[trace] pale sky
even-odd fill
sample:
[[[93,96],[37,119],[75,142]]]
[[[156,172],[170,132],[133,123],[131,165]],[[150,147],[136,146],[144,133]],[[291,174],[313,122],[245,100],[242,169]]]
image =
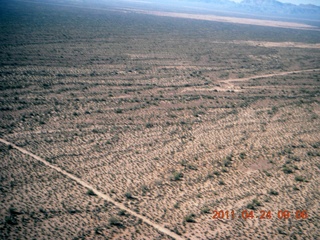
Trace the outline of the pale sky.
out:
[[[278,1],[288,3],[299,4],[309,4],[320,5],[320,0],[280,0]]]
[[[278,1],[286,3],[299,4],[312,4],[320,6],[320,0],[278,0]],[[241,2],[241,0],[232,0],[236,2]]]

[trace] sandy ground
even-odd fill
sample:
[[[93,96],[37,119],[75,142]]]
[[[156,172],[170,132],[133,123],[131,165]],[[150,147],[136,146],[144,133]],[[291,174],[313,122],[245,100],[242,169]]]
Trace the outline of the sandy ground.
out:
[[[78,10],[51,7],[41,6],[38,18],[40,25],[27,24],[25,19],[15,19],[4,28],[1,75],[1,139],[7,139],[0,142],[1,176],[0,239],[157,239],[171,239],[173,232],[186,239],[320,239],[319,233],[320,109],[319,103],[320,73],[319,58],[319,48],[291,48],[290,44],[280,43],[279,47],[263,47],[274,41],[296,42],[296,47],[307,38],[315,39],[319,32],[303,31],[291,37],[282,28],[257,31],[253,26],[232,24],[227,28],[222,28],[218,22],[188,21],[189,26],[181,28],[182,21],[169,17],[170,27],[163,29],[161,17],[151,17],[149,21],[144,21],[147,15],[114,13],[114,17],[87,11],[88,15],[79,14]],[[235,211],[238,215],[254,204],[255,216],[262,210],[272,210],[273,219],[213,219],[212,210]],[[294,216],[286,221],[277,218],[277,211],[282,209],[290,210]],[[67,24],[71,30],[69,38],[62,41],[60,35],[47,33],[61,33],[61,26]],[[308,210],[308,219],[294,218],[295,210]],[[31,5],[24,16],[34,23]],[[56,21],[52,24],[41,20],[42,15]],[[248,41],[259,38],[264,44]],[[97,196],[86,193],[90,187]],[[267,35],[272,30],[276,32],[275,36]],[[232,43],[236,38],[245,42]],[[9,43],[16,38],[16,45]]]
[[[308,43],[290,42],[276,42],[258,41],[234,41],[235,44],[246,44],[251,46],[270,47],[275,47],[294,48],[304,48],[319,49],[320,47],[320,43],[312,44]]]
[[[202,20],[221,22],[232,23],[252,25],[273,27],[286,28],[306,30],[320,30],[317,27],[305,24],[290,22],[281,21],[263,20],[247,18],[228,17],[212,15],[200,14],[179,13],[175,12],[152,11],[139,10],[131,9],[127,9],[128,11],[132,11],[137,13],[154,15],[159,16],[171,17],[184,18]]]
[[[254,76],[243,78],[237,78],[233,79],[221,80],[219,82],[219,86],[215,86],[214,88],[195,88],[197,87],[185,88],[181,91],[183,92],[194,91],[228,91],[241,92],[242,90],[240,87],[235,85],[234,83],[239,82],[248,81],[254,79],[267,78],[277,76],[281,76],[298,73],[309,72],[317,71],[320,69],[306,69],[308,70],[290,71],[282,72],[278,73],[266,74]]]
[[[140,219],[147,224],[152,226],[156,229],[165,234],[173,238],[179,240],[183,240],[180,236],[173,232],[156,223],[126,207],[122,204],[113,200],[111,197],[99,191],[89,184],[77,177],[71,174],[60,168],[49,163],[45,160],[38,156],[3,139],[0,138],[0,142],[5,143],[3,144],[9,145],[23,153],[32,157],[37,160],[41,162],[48,167],[53,169],[64,175],[69,178],[75,181],[84,187],[93,190],[96,195],[109,202],[110,202],[121,209],[126,211],[132,215]]]

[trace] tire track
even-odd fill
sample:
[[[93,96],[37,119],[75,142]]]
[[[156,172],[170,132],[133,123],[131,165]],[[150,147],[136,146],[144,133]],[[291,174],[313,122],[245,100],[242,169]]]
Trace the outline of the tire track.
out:
[[[281,72],[269,74],[257,75],[249,77],[243,78],[230,79],[222,80],[219,81],[220,84],[226,84],[228,87],[224,90],[236,89],[236,87],[235,83],[240,82],[247,81],[255,79],[259,79],[272,77],[277,76],[283,76],[297,73],[310,72],[316,71],[320,70],[320,69],[309,69],[305,70],[301,70],[291,71]]]
[[[240,82],[245,81],[262,78],[265,78],[277,76],[281,76],[298,73],[307,72],[317,71],[320,70],[320,69],[306,69],[308,70],[303,70],[289,71],[276,73],[260,75],[253,76],[245,78],[240,78],[232,79],[222,80],[218,81],[221,83],[225,83],[231,85],[233,85],[232,82]]]
[[[320,69],[318,68],[314,69],[298,70],[292,71],[280,72],[276,73],[259,75],[243,78],[238,78],[221,80],[217,80],[216,79],[217,83],[221,84],[220,86],[216,86],[212,88],[207,88],[187,87],[182,90],[182,92],[191,91],[211,91],[214,89],[220,89],[221,91],[225,91],[232,90],[239,91],[240,88],[235,85],[235,83],[239,82],[243,82],[255,79],[259,79],[272,77],[277,76],[283,76],[298,73],[308,72],[319,71]],[[221,85],[225,85],[226,86],[221,86]]]
[[[64,175],[64,176],[75,181],[79,184],[88,189],[89,189],[93,190],[96,195],[113,204],[117,207],[140,219],[147,224],[153,227],[164,234],[178,240],[183,240],[185,239],[168,229],[164,227],[137,213],[111,198],[110,196],[103,193],[98,190],[88,183],[73,175],[69,173],[57,166],[55,166],[38,156],[16,145],[1,138],[0,137],[0,142],[12,147],[25,154],[30,156],[35,159],[41,162],[48,167],[49,167]]]

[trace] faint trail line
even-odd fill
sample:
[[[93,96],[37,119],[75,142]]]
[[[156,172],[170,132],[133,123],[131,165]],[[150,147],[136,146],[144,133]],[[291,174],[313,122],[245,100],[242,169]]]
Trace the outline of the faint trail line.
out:
[[[24,149],[19,147],[12,143],[0,138],[0,142],[5,143],[3,144],[9,145],[23,153],[30,156],[35,159],[41,162],[45,165],[53,169],[71,179],[75,181],[84,187],[93,190],[96,195],[110,202],[119,208],[126,211],[130,214],[140,219],[147,224],[153,227],[163,233],[175,239],[179,240],[183,240],[185,239],[175,233],[164,227],[137,213],[111,198],[110,196],[103,193],[99,191],[91,185],[87,183],[79,178],[67,172],[59,167],[53,165],[48,162],[40,157]]]
[[[234,89],[236,88],[235,82],[243,82],[255,79],[267,78],[270,77],[279,76],[283,76],[291,74],[306,72],[320,71],[320,67],[315,69],[310,69],[300,70],[281,72],[269,74],[256,75],[254,76],[243,78],[239,78],[220,80],[213,80],[217,83],[224,84],[228,86],[226,87],[220,86],[210,87],[212,88],[194,87],[186,87],[180,92],[191,91],[211,91],[218,88],[222,89],[224,91],[229,90],[239,90],[239,86],[238,89]]]
[[[228,85],[229,88],[235,88],[235,82],[240,82],[247,81],[255,79],[265,78],[277,76],[283,76],[296,73],[308,72],[319,71],[320,69],[316,68],[318,69],[313,69],[299,70],[282,72],[269,74],[257,75],[249,77],[243,78],[228,79],[224,80],[220,80],[217,82]]]
[[[238,78],[234,79],[220,80],[219,82],[225,83],[236,82],[246,81],[254,79],[265,78],[276,76],[282,76],[296,73],[307,72],[317,71],[320,70],[320,69],[308,69],[306,70],[301,70],[291,71],[275,73],[270,74],[258,75],[245,78]]]

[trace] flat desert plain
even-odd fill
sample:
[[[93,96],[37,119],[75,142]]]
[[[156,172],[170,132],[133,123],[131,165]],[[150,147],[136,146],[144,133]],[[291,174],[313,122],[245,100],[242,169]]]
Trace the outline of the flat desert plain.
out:
[[[255,25],[260,26],[278,27],[282,28],[301,29],[309,30],[311,29],[319,31],[319,28],[311,25],[301,23],[271,20],[265,20],[250,18],[229,17],[225,16],[219,16],[211,14],[197,14],[187,13],[175,12],[155,11],[151,11],[132,9],[127,9],[128,11],[132,11],[137,13],[154,15],[157,16],[161,16],[179,18],[202,20],[218,22],[234,23],[239,24]]]
[[[312,28],[296,29],[212,21],[130,11],[125,12],[112,9],[92,9],[11,1],[1,4],[0,65],[0,176],[1,182],[0,239],[319,239],[320,129],[320,32]]]

